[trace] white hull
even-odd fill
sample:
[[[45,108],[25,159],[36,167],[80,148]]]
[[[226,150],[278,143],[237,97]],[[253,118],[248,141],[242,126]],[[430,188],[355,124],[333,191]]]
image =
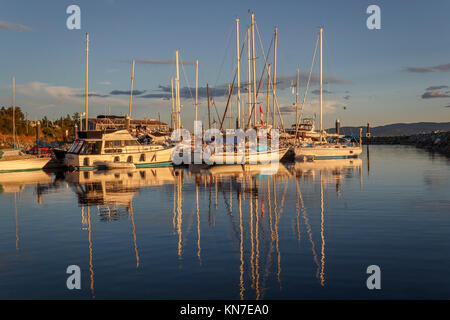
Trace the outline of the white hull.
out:
[[[283,158],[286,153],[289,149],[285,148],[274,151],[259,151],[261,152],[253,151],[248,152],[247,149],[244,154],[222,152],[214,154],[209,157],[209,161],[213,162],[215,164],[224,165],[247,164],[266,164],[270,163],[277,162]]]
[[[317,146],[305,147],[298,147],[294,148],[295,156],[295,160],[302,160],[310,158],[315,159],[320,159],[343,158],[351,158],[358,157],[362,152],[362,147],[351,147],[343,145],[315,145]]]
[[[166,148],[157,150],[136,152],[103,154],[77,154],[67,153],[64,160],[65,165],[70,168],[79,169],[94,169],[101,166],[106,163],[129,163],[133,164],[137,167],[146,167],[153,166],[172,165],[172,152],[174,148]]]
[[[23,157],[25,159],[10,159],[12,160],[4,159],[0,160],[0,172],[25,171],[40,170],[52,159],[50,158]],[[1,175],[0,180],[1,182]]]

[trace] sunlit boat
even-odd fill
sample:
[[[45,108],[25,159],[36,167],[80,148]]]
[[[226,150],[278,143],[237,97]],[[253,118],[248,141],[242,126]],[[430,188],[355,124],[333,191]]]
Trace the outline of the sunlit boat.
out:
[[[345,143],[322,143],[315,145],[306,145],[295,147],[294,151],[296,160],[323,159],[346,158],[354,158],[359,156],[362,152],[362,148],[361,144],[355,142],[349,141]]]
[[[78,138],[67,151],[64,158],[64,163],[69,169],[84,170],[89,170],[98,168],[119,167],[130,167],[133,165],[137,168],[143,167],[166,166],[172,164],[172,152],[175,147],[167,147],[159,145],[144,145],[139,143],[137,139],[130,134],[127,130],[107,130],[105,131],[83,131],[78,133]]]
[[[21,171],[29,171],[40,170],[46,166],[51,159],[50,157],[39,157],[32,155],[27,154],[23,154],[20,150],[0,150],[0,173],[12,172]]]
[[[327,141],[327,134],[325,130],[323,130],[322,116],[323,112],[323,101],[322,97],[323,93],[323,85],[322,76],[323,72],[322,49],[323,28],[319,28],[320,52],[320,121],[319,142],[315,143],[308,143],[302,142],[294,147],[294,151],[296,160],[313,159],[352,158],[357,157],[362,153],[361,132],[360,133],[359,141],[355,141],[355,139],[348,139],[344,141],[337,139],[334,141]]]

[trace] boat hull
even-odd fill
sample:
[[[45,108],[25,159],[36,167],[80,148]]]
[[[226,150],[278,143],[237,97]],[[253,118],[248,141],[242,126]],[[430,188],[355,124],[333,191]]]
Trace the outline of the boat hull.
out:
[[[214,164],[225,165],[248,164],[264,164],[276,162],[280,161],[285,155],[290,148],[284,148],[276,151],[246,152],[244,154],[240,155],[236,153],[231,154],[222,152],[214,154],[209,157],[209,161],[213,162]]]
[[[301,160],[310,158],[317,159],[332,159],[353,158],[357,157],[363,152],[361,147],[335,146],[313,146],[311,147],[298,147],[294,148],[295,156],[295,160]]]
[[[47,163],[52,159],[50,158],[32,158],[28,157],[24,159],[14,159],[10,160],[4,159],[0,161],[0,173],[14,172],[21,171],[31,171],[40,170],[45,167]]]
[[[88,155],[67,153],[65,157],[64,163],[69,169],[80,170],[92,170],[101,168],[103,163],[129,163],[134,164],[136,168],[144,167],[163,166],[168,166],[172,165],[172,152],[174,148],[165,148],[165,149],[146,151],[115,154],[100,154],[96,155],[92,154],[86,154]]]

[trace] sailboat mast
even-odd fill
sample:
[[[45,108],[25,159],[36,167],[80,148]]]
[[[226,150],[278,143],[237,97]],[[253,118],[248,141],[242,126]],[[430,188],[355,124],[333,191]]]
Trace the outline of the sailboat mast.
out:
[[[86,80],[85,99],[85,128],[87,132],[88,130],[88,73],[89,59],[88,61],[89,55],[89,33],[86,33]]]
[[[275,117],[275,113],[276,93],[276,78],[277,72],[276,74],[277,68],[276,70],[277,64],[277,27],[275,27],[274,36],[274,64],[273,83],[273,87],[272,85],[273,91],[273,99],[272,104],[273,102],[272,119],[272,127],[275,128],[275,124],[276,122]]]
[[[211,126],[210,109],[210,103],[209,90],[209,86],[207,82],[206,84],[206,91],[207,99],[208,115],[208,127],[210,130]]]
[[[229,122],[228,120],[229,124],[228,122],[228,128],[231,129],[231,120],[232,116],[231,109],[228,117]],[[228,84],[228,96],[232,95],[231,94],[231,84]]]
[[[179,129],[181,127],[180,118],[181,118],[180,113],[180,101],[179,82],[179,53],[177,49],[176,51],[176,100],[177,118],[177,127],[175,128]]]
[[[171,124],[173,130],[175,127],[176,120],[175,119],[175,107],[174,94],[173,77],[171,77],[171,93],[172,103],[171,120]]]
[[[297,122],[298,116],[298,107],[299,89],[299,67],[297,70],[297,75],[296,92],[296,100],[295,104],[296,108],[296,118],[295,116],[296,122],[296,133],[297,135],[298,125],[298,120]]]
[[[12,87],[13,94],[12,99],[12,116],[13,126],[12,130],[13,138],[13,148],[17,147],[16,146],[15,129],[15,78],[13,75],[12,82],[13,82]]]
[[[196,89],[195,106],[195,120],[198,121],[198,60],[196,60]]]
[[[251,58],[250,53],[251,55],[250,48],[250,28],[249,26],[247,30],[247,34],[248,62],[248,82],[247,86],[248,92],[247,90],[248,96],[248,115],[249,119],[248,120],[248,124],[250,124],[251,106],[251,99],[252,101],[251,94],[251,90],[252,92],[251,85]]]
[[[267,71],[268,73],[268,83],[267,88],[266,105],[266,129],[268,129],[269,110],[270,106],[270,91],[271,73],[271,64],[269,64],[268,67]]]
[[[129,116],[131,120],[131,111],[132,101],[133,89],[134,77],[135,61],[133,58],[132,63],[132,67],[131,84],[130,98],[129,107]]]
[[[256,114],[256,90],[257,92],[256,85],[256,68],[255,47],[255,39],[254,18],[254,13],[252,13],[251,16],[252,37],[252,66],[253,72],[252,70],[253,76],[253,105],[254,117],[254,121],[253,125],[256,126],[257,117]]]
[[[237,68],[237,128],[241,128],[240,121],[240,112],[241,114],[240,107],[240,54],[239,50],[240,46],[239,41],[239,19],[236,19],[236,40]]]
[[[323,122],[322,124],[323,101],[323,60],[322,62],[323,52],[322,40],[323,34],[323,28],[320,28],[320,136],[322,141]]]

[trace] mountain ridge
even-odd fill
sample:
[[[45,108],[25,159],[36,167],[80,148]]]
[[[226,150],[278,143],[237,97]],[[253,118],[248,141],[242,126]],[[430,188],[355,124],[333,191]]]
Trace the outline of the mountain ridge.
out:
[[[370,128],[371,136],[405,136],[423,133],[427,133],[435,131],[450,131],[450,122],[419,122],[415,123],[396,123],[385,125],[372,127]],[[340,133],[347,135],[355,135],[359,136],[359,129],[362,128],[363,130],[363,134],[365,137],[367,130],[367,126],[345,126],[340,128]],[[326,130],[329,133],[334,133],[336,132],[335,128],[330,128]]]

